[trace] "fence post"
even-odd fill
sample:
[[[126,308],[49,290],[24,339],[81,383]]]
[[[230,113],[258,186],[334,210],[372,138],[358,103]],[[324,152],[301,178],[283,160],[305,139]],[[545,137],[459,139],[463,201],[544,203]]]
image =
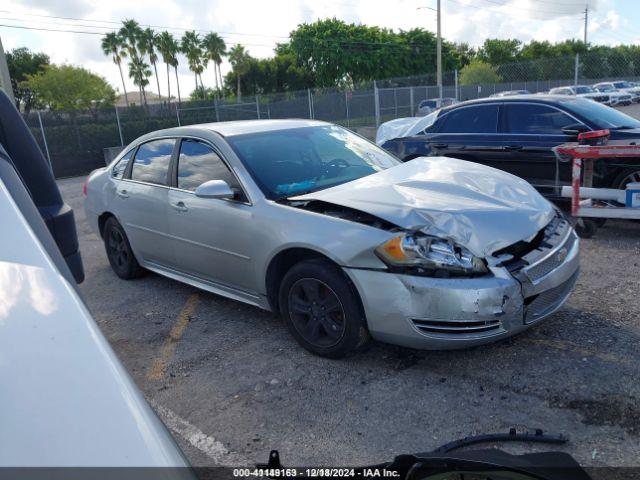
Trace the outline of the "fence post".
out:
[[[220,121],[219,114],[218,100],[214,97],[214,109],[216,118],[216,122],[218,122]]]
[[[308,96],[309,114],[309,118],[312,119],[314,118],[313,111],[312,95],[311,90],[312,89],[308,88]]]
[[[257,119],[261,119],[260,109],[259,102],[259,98],[257,94],[255,97],[256,110],[257,118]]]
[[[414,112],[415,105],[414,104],[414,93],[413,86],[410,87],[410,109],[409,116],[413,116]]]
[[[376,127],[380,127],[380,110],[379,97],[379,93],[377,85],[377,83],[374,79],[374,99],[375,117]]]
[[[398,115],[398,111],[397,94],[397,87],[395,87],[393,91],[394,93],[394,115],[397,119]]]
[[[119,107],[115,106],[115,111],[117,124],[118,130],[121,146],[124,146],[123,136],[121,126],[119,115],[118,108]]]
[[[37,114],[38,118],[44,145],[49,166],[50,169],[53,174],[53,170],[49,151],[45,133],[42,120],[40,111],[38,109]]]
[[[179,112],[178,104],[176,104],[176,110],[177,122],[178,126],[181,126]]]
[[[579,70],[579,53],[576,53],[575,57],[574,74],[574,86],[577,86],[578,84]]]
[[[459,92],[458,77],[458,73],[457,69],[455,70],[454,71],[454,79],[455,95],[455,99],[458,100],[459,100]]]
[[[346,113],[347,127],[350,127],[350,117],[349,106],[348,91],[345,91],[345,105]]]

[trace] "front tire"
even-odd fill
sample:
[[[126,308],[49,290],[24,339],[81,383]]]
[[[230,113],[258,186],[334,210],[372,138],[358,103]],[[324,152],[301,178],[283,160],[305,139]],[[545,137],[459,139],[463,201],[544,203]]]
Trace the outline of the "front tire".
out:
[[[340,268],[325,260],[315,259],[303,261],[295,265],[287,272],[282,281],[279,293],[279,302],[282,318],[293,337],[307,350],[317,355],[330,358],[341,358],[361,350],[370,340],[363,313],[355,289],[348,281]]]
[[[105,248],[110,265],[118,277],[127,280],[137,278],[143,276],[145,271],[139,264],[134,255],[124,229],[114,217],[110,217],[105,224],[103,232],[103,237]]]

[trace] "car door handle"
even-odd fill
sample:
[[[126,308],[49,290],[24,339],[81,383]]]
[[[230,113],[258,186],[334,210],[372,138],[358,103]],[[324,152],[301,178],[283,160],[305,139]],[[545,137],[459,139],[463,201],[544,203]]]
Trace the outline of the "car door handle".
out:
[[[524,148],[520,145],[509,145],[502,147],[507,151],[518,151],[523,149]]]
[[[444,149],[448,148],[448,144],[437,143],[435,144],[431,144],[432,148],[439,149]]]
[[[185,202],[179,201],[179,202],[170,205],[177,211],[184,212],[188,210],[188,208],[184,203]]]
[[[117,190],[117,195],[122,198],[128,198],[129,196],[126,190]]]

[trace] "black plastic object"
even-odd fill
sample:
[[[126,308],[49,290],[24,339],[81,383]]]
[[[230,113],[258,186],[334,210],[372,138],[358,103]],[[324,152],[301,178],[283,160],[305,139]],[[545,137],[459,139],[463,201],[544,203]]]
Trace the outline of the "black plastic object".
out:
[[[533,433],[529,432],[517,432],[515,428],[511,428],[508,433],[488,434],[467,437],[450,442],[434,450],[432,453],[445,453],[467,446],[480,443],[495,442],[511,442],[515,441],[539,443],[559,444],[563,444],[568,441],[567,437],[561,435],[546,434],[540,429],[536,429]]]
[[[84,279],[84,274],[73,213],[72,209],[64,203],[50,168],[33,136],[18,111],[5,93],[0,90],[0,143],[13,167],[16,171],[55,241],[60,252],[71,272],[75,281],[80,284]]]

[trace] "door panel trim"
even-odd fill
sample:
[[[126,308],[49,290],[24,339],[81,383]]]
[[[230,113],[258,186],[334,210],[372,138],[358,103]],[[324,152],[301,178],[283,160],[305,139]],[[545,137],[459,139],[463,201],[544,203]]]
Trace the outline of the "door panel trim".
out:
[[[212,250],[221,253],[226,254],[240,258],[244,260],[249,260],[252,258],[247,256],[234,252],[218,248],[198,242],[181,237],[158,231],[130,223],[126,223],[126,226],[129,227],[140,230],[159,235],[169,239],[181,241],[187,243]]]

